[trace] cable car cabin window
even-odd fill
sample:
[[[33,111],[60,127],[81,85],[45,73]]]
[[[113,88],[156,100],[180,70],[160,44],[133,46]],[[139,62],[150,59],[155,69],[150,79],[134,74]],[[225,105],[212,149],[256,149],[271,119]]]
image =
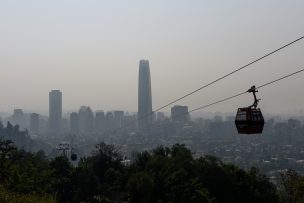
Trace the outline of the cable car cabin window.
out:
[[[252,118],[253,116],[253,121],[258,121],[259,120],[259,116],[258,116],[257,112],[253,111],[252,114],[253,112]]]
[[[252,121],[258,121],[259,122],[263,121],[263,119],[262,115],[260,111],[252,111]]]
[[[239,111],[237,114],[236,120],[239,121],[246,121],[247,120],[247,116],[246,111]]]

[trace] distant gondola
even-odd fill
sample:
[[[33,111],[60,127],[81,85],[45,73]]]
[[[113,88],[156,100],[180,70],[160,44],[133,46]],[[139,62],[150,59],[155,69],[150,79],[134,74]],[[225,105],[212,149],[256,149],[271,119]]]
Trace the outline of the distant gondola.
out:
[[[239,108],[237,112],[235,120],[235,124],[239,134],[261,134],[263,131],[264,123],[264,119],[261,111],[257,106],[259,101],[256,97],[256,92],[258,92],[255,87],[256,86],[252,86],[248,91],[249,93],[253,93],[254,97],[254,104],[248,107]]]
[[[71,156],[71,160],[74,161],[78,160],[77,159],[77,154],[73,153]]]

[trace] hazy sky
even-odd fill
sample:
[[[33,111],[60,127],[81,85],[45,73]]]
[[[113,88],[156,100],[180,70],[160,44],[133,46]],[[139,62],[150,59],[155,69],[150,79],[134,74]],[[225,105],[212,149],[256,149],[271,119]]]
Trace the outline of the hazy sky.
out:
[[[150,63],[152,82],[153,105],[154,109],[235,69],[262,55],[304,35],[304,0],[298,0],[238,0],[223,1],[185,0],[117,0],[113,1],[97,0],[0,0],[0,84],[1,88],[0,111],[11,111],[15,108],[32,109],[48,112],[48,92],[53,89],[60,89],[63,93],[64,110],[78,109],[80,105],[89,105],[95,110],[110,110],[119,109],[137,111],[137,92],[138,64],[140,59],[148,59]],[[247,89],[253,84],[259,85],[304,67],[304,39],[298,43],[216,84],[178,103],[186,105],[191,109],[239,92]],[[258,96],[262,98],[261,109],[271,113],[293,111],[304,108],[304,73],[261,90]],[[250,94],[205,110],[207,111],[232,112],[239,106],[246,106],[253,101]]]

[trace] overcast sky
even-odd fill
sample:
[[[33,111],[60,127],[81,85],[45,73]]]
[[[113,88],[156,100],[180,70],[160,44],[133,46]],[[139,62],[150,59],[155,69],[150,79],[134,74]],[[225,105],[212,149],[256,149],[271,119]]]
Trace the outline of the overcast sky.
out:
[[[118,109],[137,111],[138,64],[140,59],[148,59],[150,63],[152,85],[153,109],[157,108],[184,94],[201,86],[291,41],[304,35],[304,0],[298,0],[238,0],[223,1],[185,0],[118,0],[112,1],[94,0],[0,0],[0,83],[1,89],[0,112],[10,111],[15,108],[20,108],[44,112],[48,112],[48,92],[53,89],[60,89],[63,93],[63,106],[65,110],[78,109],[80,105],[89,105],[95,110],[111,110]],[[304,67],[304,39],[288,48],[178,103],[186,105],[191,109],[245,90],[254,84],[259,85]],[[263,110],[270,113],[294,111],[304,108],[304,72],[294,77],[260,90],[258,96],[262,99],[260,104]],[[205,111],[232,112],[239,106],[247,106],[253,101],[250,94],[210,108]]]

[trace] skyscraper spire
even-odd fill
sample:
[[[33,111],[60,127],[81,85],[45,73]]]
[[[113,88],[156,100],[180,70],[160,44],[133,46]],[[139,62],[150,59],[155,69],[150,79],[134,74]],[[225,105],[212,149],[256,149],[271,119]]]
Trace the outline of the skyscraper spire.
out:
[[[138,120],[139,118],[138,124],[139,130],[142,132],[149,132],[151,123],[152,123],[152,104],[151,83],[150,72],[149,61],[147,60],[140,60],[139,67],[139,74],[138,95]]]

